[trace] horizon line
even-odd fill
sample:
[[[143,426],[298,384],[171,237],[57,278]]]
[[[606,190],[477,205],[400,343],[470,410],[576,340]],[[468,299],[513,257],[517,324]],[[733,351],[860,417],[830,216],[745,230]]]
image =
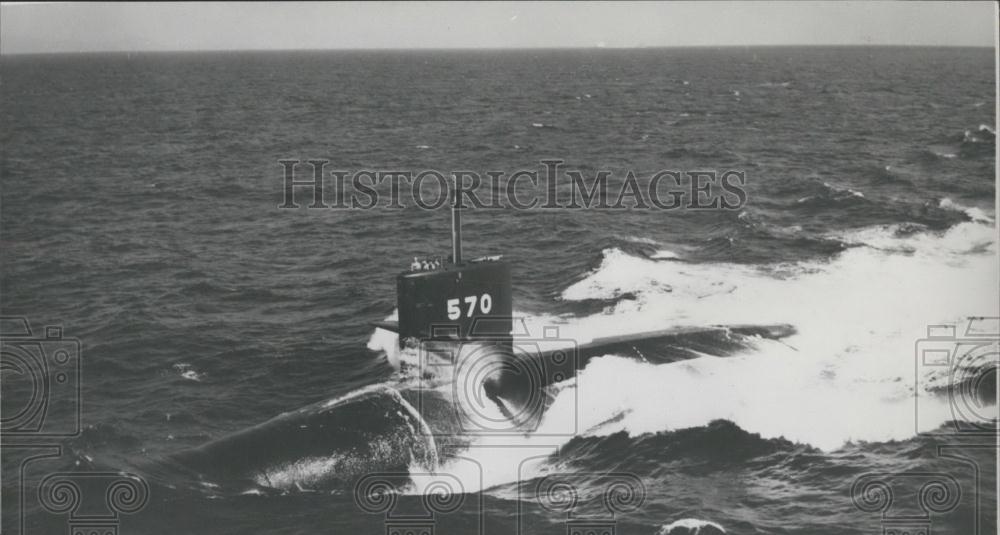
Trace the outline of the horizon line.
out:
[[[985,45],[950,44],[831,43],[826,44],[811,43],[807,44],[752,44],[682,45],[626,46],[571,46],[537,47],[533,46],[479,47],[369,47],[347,48],[231,48],[186,49],[92,50],[76,50],[29,52],[4,52],[0,49],[0,57],[106,54],[126,54],[241,53],[286,52],[417,52],[436,51],[440,52],[485,51],[606,51],[633,50],[704,49],[730,49],[735,48],[748,49],[779,48],[941,48],[964,49],[984,49],[997,50],[997,44]]]

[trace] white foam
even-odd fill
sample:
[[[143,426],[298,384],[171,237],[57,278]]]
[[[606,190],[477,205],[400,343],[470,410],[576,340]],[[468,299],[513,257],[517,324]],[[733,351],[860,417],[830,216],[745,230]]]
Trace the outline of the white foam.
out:
[[[678,259],[681,257],[677,253],[669,250],[663,249],[655,252],[650,258],[655,259]]]
[[[947,197],[940,200],[939,207],[943,209],[947,209],[964,213],[973,221],[982,223],[993,224],[993,219],[983,210],[976,207],[968,207],[960,204]]]
[[[657,245],[660,243],[655,240],[651,238],[638,236],[625,236],[624,239],[629,242],[650,245]]]
[[[718,533],[726,533],[725,529],[720,525],[714,522],[691,518],[686,518],[675,521],[668,525],[663,525],[657,535],[672,535],[683,530],[683,533],[691,535],[699,535],[704,530],[708,531],[713,530]]]
[[[400,370],[401,356],[398,344],[398,337],[397,333],[385,329],[377,328],[372,334],[367,344],[367,348],[373,351],[384,353],[388,361],[395,369]],[[385,321],[398,321],[398,311],[394,310],[390,315],[385,318]]]
[[[189,363],[177,363],[172,367],[179,372],[181,377],[188,380],[199,382],[204,378],[204,374],[197,372]]]
[[[388,386],[380,383],[366,386],[337,397],[330,399],[323,403],[322,408],[327,409],[373,392],[382,392],[390,395],[395,394],[395,397],[401,399],[400,395],[395,390]],[[311,407],[307,407],[302,410],[307,410]]]
[[[331,456],[303,458],[276,468],[270,469],[255,476],[254,480],[258,485],[271,488],[288,490],[305,486],[312,486],[321,481],[328,474],[344,464],[347,458],[340,455],[329,455]]]
[[[746,430],[772,437],[781,436],[831,450],[850,440],[903,439],[913,435],[914,342],[926,335],[926,325],[963,321],[966,316],[996,316],[1000,314],[995,227],[967,222],[942,233],[918,233],[899,238],[894,227],[867,228],[847,233],[853,242],[872,246],[847,250],[829,263],[815,262],[759,267],[725,264],[688,264],[655,262],[607,249],[603,263],[592,274],[563,291],[563,299],[608,298],[626,291],[638,294],[638,309],[610,316],[583,318],[575,325],[591,334],[606,324],[617,330],[622,324],[649,327],[649,317],[663,326],[739,323],[791,323],[800,332],[783,343],[760,341],[758,349],[730,359],[705,358],[657,367],[611,356],[594,360],[578,377],[584,411],[599,411],[593,421],[610,418],[609,407],[622,407],[625,416],[606,432],[622,429],[638,433],[703,425],[716,418],[731,419]],[[927,426],[946,421],[951,415],[946,406],[928,400],[928,411],[941,410],[936,416],[920,415]]]

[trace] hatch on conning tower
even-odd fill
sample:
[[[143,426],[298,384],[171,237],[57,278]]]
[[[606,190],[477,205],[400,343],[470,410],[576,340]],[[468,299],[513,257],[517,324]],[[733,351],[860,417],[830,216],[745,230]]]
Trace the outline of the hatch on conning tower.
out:
[[[465,261],[462,255],[461,230],[461,204],[453,186],[451,193],[452,237],[452,253],[450,257],[415,258],[409,270],[397,275],[398,331],[400,347],[414,346],[422,340],[456,340],[509,338],[512,330],[512,299],[510,266],[497,255]]]

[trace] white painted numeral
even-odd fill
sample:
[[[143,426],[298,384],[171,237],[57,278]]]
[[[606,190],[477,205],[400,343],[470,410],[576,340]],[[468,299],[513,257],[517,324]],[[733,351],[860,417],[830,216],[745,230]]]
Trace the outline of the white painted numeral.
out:
[[[459,299],[449,299],[447,302],[447,312],[449,320],[454,320],[459,318],[461,314],[461,311],[459,307]]]
[[[461,300],[457,298],[447,300],[447,315],[450,320],[457,320],[461,315],[460,301],[464,301],[467,306],[466,317],[472,317],[476,310],[477,304],[481,313],[486,314],[490,313],[492,309],[492,298],[490,294],[484,293],[480,298],[474,295],[466,297]]]

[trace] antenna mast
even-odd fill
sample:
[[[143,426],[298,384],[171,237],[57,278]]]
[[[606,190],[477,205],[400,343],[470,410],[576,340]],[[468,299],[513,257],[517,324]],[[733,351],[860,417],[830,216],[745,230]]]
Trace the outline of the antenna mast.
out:
[[[452,184],[451,195],[451,218],[452,256],[452,263],[459,266],[462,262],[461,225],[461,207],[459,203],[459,199],[457,191],[457,176]]]

